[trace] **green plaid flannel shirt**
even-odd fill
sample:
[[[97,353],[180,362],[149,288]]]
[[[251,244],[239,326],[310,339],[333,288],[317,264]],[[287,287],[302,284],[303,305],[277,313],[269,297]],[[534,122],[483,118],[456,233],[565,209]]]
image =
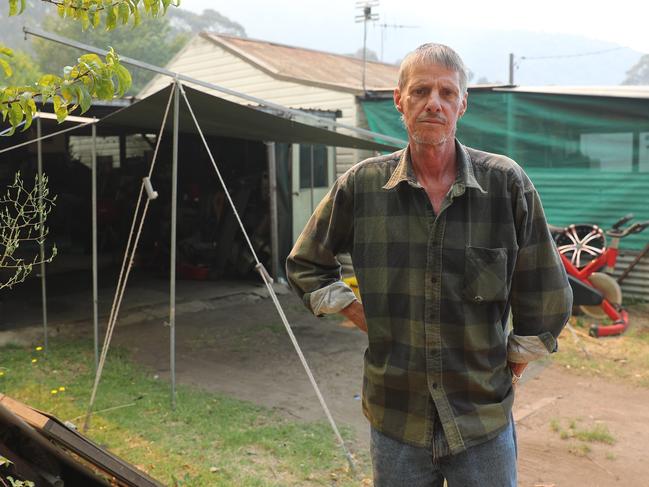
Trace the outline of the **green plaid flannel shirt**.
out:
[[[346,252],[351,254],[368,325],[368,347],[364,356],[363,411],[374,428],[404,443],[440,450],[435,441],[443,440],[447,451],[454,454],[494,437],[508,425],[514,396],[511,372],[506,361],[526,362],[556,350],[556,339],[571,313],[572,295],[567,278],[550,235],[537,191],[519,165],[505,157],[471,149],[456,142],[458,175],[436,215],[426,193],[413,172],[407,148],[394,154],[368,159],[356,165],[339,178],[313,214],[287,260],[287,274],[292,287],[315,314],[338,312],[355,299],[351,290],[341,280],[341,267],[335,255]],[[514,330],[508,337],[505,324],[511,306]]]

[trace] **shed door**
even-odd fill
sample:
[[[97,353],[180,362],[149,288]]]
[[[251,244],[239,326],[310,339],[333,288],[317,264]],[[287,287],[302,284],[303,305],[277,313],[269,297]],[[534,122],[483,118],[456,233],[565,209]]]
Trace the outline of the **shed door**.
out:
[[[309,218],[319,203],[326,194],[334,179],[334,152],[333,148],[321,145],[292,144],[292,197],[293,219],[293,241],[295,242],[302,231]]]

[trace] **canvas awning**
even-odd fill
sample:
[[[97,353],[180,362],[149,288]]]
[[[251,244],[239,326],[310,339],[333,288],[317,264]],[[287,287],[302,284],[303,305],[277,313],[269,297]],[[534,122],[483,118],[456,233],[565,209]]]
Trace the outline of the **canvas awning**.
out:
[[[256,108],[241,105],[195,89],[183,86],[188,98],[206,136],[220,136],[252,140],[327,145],[379,151],[392,151],[399,148],[392,145],[380,143],[346,135],[333,131],[298,122],[268,113]],[[173,84],[149,96],[102,119],[99,126],[129,128],[142,132],[156,133],[159,129]],[[180,101],[179,128],[180,133],[198,133],[185,103]],[[171,116],[165,129],[171,130]]]

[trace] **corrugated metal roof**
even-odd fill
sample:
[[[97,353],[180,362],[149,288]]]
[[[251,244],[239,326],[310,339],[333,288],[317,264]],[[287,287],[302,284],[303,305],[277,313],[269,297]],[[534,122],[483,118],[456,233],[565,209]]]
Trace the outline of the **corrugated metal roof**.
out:
[[[503,91],[512,92],[573,95],[611,97],[636,98],[642,98],[649,99],[649,85],[620,85],[618,86],[525,86],[505,87],[499,88],[494,86],[494,91]]]
[[[362,60],[354,57],[263,41],[205,32],[200,35],[212,41],[275,77],[320,86],[329,87],[362,94]],[[366,65],[366,89],[372,91],[391,91],[396,87],[398,75],[398,66],[376,62],[368,61]]]

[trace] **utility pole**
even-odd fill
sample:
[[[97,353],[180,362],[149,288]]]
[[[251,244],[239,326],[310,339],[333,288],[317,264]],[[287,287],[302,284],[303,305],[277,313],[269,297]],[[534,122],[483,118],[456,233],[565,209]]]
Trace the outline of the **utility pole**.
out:
[[[380,60],[384,63],[384,42],[385,32],[387,28],[401,29],[412,28],[418,28],[420,27],[415,25],[411,25],[391,24],[383,23],[378,25],[381,29],[381,41]]]
[[[356,8],[361,10],[362,13],[355,17],[355,22],[358,23],[363,22],[364,26],[363,48],[362,69],[362,87],[363,93],[366,93],[366,75],[367,49],[366,45],[367,39],[367,23],[370,21],[375,21],[379,20],[379,15],[372,12],[372,7],[379,7],[379,0],[370,0],[366,1],[356,1]]]
[[[510,53],[509,56],[509,85],[514,85],[514,78],[515,60],[514,53]]]

